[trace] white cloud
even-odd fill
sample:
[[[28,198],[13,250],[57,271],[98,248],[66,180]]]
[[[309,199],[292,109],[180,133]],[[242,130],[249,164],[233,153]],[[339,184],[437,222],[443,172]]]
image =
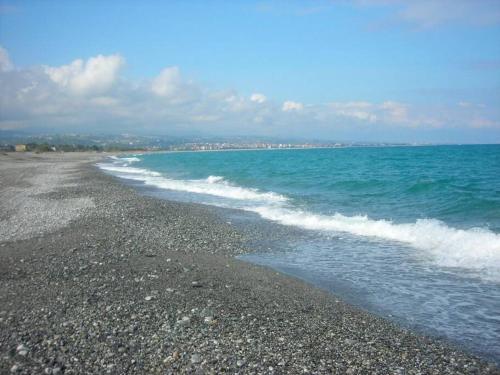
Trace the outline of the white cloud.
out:
[[[235,135],[240,134],[309,137],[326,134],[330,138],[344,135],[351,137],[363,131],[382,134],[390,128],[421,129],[440,128],[458,128],[499,129],[500,110],[496,107],[476,104],[441,106],[415,106],[391,100],[379,102],[359,101],[332,102],[324,104],[303,103],[289,100],[281,103],[267,98],[258,92],[246,97],[233,90],[213,91],[183,77],[178,67],[165,68],[152,80],[128,80],[119,76],[123,60],[119,55],[105,56],[100,55],[86,60],[76,60],[69,64],[56,67],[35,67],[27,69],[4,69],[0,71],[0,129],[47,127],[64,131],[102,131],[106,125],[106,131],[156,133],[190,133]]]
[[[153,94],[163,100],[163,102],[177,103],[179,104],[184,103],[191,103],[194,101],[198,100],[201,94],[200,89],[197,85],[190,81],[185,79],[182,75],[179,68],[175,66],[164,68],[151,82],[150,89]]]
[[[412,125],[414,124],[409,119],[408,106],[405,104],[393,101],[386,101],[380,104],[363,101],[359,101],[355,102],[332,102],[327,105],[333,115],[358,120],[363,122],[374,123],[396,124],[401,126]]]
[[[170,67],[164,68],[161,72],[152,82],[151,88],[154,93],[159,96],[170,97],[175,95],[181,85],[182,81],[180,72],[179,68],[174,66],[175,67]]]
[[[265,95],[259,93],[255,93],[250,96],[250,100],[253,102],[260,103],[260,104],[266,102],[267,99]]]
[[[364,121],[373,122],[377,121],[377,117],[373,110],[375,109],[372,103],[366,102],[333,102],[328,105],[332,109],[334,114],[341,116],[348,117]]]
[[[8,53],[7,50],[0,46],[0,71],[4,71],[3,72],[7,71],[12,70],[14,66],[11,61]]]
[[[78,94],[91,94],[102,93],[111,88],[118,78],[119,71],[124,63],[124,59],[118,55],[112,55],[108,56],[98,55],[98,56],[90,58],[85,62],[81,59],[74,60],[72,63],[58,67],[45,67],[45,71],[51,80],[63,88],[68,89],[73,93]]]
[[[386,101],[381,104],[380,107],[383,111],[385,115],[387,122],[393,123],[406,124],[409,122],[408,113],[408,109],[407,105],[398,102],[392,101]]]
[[[285,101],[282,106],[282,111],[286,112],[289,111],[300,111],[304,109],[304,105],[303,104],[299,102],[289,101]]]

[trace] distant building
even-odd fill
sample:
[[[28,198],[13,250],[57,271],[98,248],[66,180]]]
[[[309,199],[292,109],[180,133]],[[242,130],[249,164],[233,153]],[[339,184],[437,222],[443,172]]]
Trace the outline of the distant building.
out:
[[[27,151],[27,147],[26,144],[16,144],[15,147],[15,151],[18,152],[23,152]]]

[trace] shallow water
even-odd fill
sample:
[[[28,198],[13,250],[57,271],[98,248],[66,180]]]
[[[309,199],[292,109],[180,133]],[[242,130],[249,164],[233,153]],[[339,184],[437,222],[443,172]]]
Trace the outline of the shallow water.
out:
[[[245,260],[267,265],[302,278],[342,296],[350,302],[424,332],[445,337],[498,362],[500,356],[500,146],[443,146],[435,147],[369,148],[153,154],[116,158],[99,166],[113,174],[150,188],[165,198],[241,209],[247,212],[246,217],[260,220],[263,228],[275,228],[275,233],[282,233],[281,228],[290,228],[286,235],[264,236],[257,245],[266,250],[261,253],[244,256]]]

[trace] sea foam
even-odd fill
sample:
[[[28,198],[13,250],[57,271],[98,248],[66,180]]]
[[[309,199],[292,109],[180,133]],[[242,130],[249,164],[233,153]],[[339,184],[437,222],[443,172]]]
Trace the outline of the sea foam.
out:
[[[420,219],[413,223],[397,223],[387,220],[374,220],[364,216],[346,216],[339,213],[332,215],[320,215],[293,209],[259,206],[249,209],[266,219],[274,221],[284,225],[296,226],[304,229],[334,232],[344,232],[360,236],[400,242],[407,244],[417,249],[427,252],[438,265],[446,267],[459,267],[481,272],[480,276],[492,280],[500,281],[500,235],[482,228],[460,229],[453,228],[438,220],[432,219]]]
[[[131,163],[140,161],[141,159],[137,157],[124,157],[120,159],[123,160],[128,163]]]
[[[141,168],[131,167],[130,163],[137,158],[113,158],[113,162],[98,164],[100,168],[124,178],[140,181],[147,185],[159,188],[198,194],[203,194],[245,202],[245,205],[238,205],[234,207],[257,213],[263,218],[285,225],[298,227],[309,230],[333,232],[342,232],[364,237],[399,242],[425,252],[437,265],[445,267],[458,267],[471,270],[478,273],[484,279],[500,281],[500,236],[486,229],[479,228],[459,229],[447,226],[444,222],[433,219],[420,219],[413,223],[395,223],[389,220],[375,220],[365,216],[346,216],[340,213],[329,215],[323,215],[300,210],[294,207],[292,202],[285,196],[274,192],[264,192],[254,189],[241,187],[230,183],[221,176],[210,176],[205,179],[193,180],[183,180],[171,179],[157,172]]]
[[[114,172],[120,176],[120,177],[133,179],[140,180],[149,176],[153,176],[157,177],[162,175],[160,173],[141,168],[129,167],[126,165],[117,165],[111,164],[102,163],[98,164],[99,169],[100,168],[107,171]]]
[[[258,203],[269,203],[284,202],[288,199],[282,195],[271,192],[263,192],[256,189],[246,188],[233,185],[226,181],[221,176],[210,176],[206,179],[194,180],[181,180],[171,179],[163,176],[159,173],[145,169],[121,165],[103,163],[98,165],[100,168],[114,173],[121,177],[141,181],[146,185],[153,186],[158,188],[199,194],[203,194],[237,200],[252,201]]]

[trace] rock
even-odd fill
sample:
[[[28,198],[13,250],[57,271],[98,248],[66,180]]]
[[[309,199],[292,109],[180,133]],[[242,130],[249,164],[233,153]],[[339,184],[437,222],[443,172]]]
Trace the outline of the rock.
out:
[[[242,367],[245,363],[245,361],[243,360],[238,360],[236,363],[238,367]]]
[[[211,309],[207,307],[206,307],[204,308],[203,308],[200,314],[203,317],[213,317],[214,315],[214,311]]]
[[[191,321],[191,320],[188,316],[184,316],[182,319],[177,321],[176,324],[180,326],[186,326],[190,325]]]
[[[154,296],[146,296],[145,299],[147,301],[151,301],[153,298],[154,300]]]
[[[191,363],[196,364],[200,363],[202,360],[201,356],[198,354],[193,354],[191,357]]]
[[[214,324],[215,321],[214,321],[213,317],[209,316],[208,316],[204,318],[204,323],[207,324]]]
[[[22,344],[21,344],[17,346],[16,350],[18,355],[25,356],[26,356],[28,352],[28,348]]]

